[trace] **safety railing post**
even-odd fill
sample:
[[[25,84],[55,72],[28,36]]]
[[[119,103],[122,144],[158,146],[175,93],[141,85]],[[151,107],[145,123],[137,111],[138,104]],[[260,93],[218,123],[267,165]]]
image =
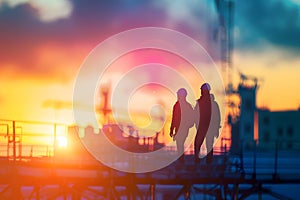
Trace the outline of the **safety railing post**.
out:
[[[240,155],[241,167],[241,171],[244,172],[244,167],[243,152],[243,140],[241,140],[240,144],[241,142],[241,144],[239,148],[240,148]]]
[[[255,179],[256,179],[256,168],[257,154],[257,147],[256,142],[254,139],[254,144],[253,159],[253,173],[252,178]]]
[[[11,122],[13,123],[13,142],[12,140],[13,144],[13,161],[15,164],[16,160],[16,132],[15,121]]]
[[[275,148],[274,163],[274,170],[273,179],[277,179],[278,177],[278,173],[277,175],[278,171],[277,173],[278,167],[278,150],[279,142],[280,141],[276,140],[275,144]]]

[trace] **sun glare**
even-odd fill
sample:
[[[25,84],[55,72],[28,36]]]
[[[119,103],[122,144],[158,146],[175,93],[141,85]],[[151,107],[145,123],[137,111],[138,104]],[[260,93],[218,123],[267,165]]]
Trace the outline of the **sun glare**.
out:
[[[67,147],[68,143],[67,137],[65,136],[58,136],[57,139],[57,143],[58,147]]]

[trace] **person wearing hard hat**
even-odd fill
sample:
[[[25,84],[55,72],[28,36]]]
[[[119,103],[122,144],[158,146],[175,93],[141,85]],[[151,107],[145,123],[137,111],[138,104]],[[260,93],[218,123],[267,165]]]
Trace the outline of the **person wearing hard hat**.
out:
[[[185,88],[180,88],[177,92],[177,102],[174,104],[172,114],[172,120],[170,128],[170,135],[176,142],[177,150],[179,158],[179,162],[184,163],[184,144],[189,132],[189,128],[191,128],[194,124],[193,108],[192,108],[191,104],[186,101],[187,92]]]
[[[196,105],[194,109],[195,113],[196,124],[197,132],[195,137],[194,146],[194,158],[196,164],[200,162],[200,160],[199,155],[201,146],[205,138],[208,131],[211,119],[211,100],[210,91],[211,89],[209,84],[208,83],[204,83],[201,87],[201,97],[197,100]]]

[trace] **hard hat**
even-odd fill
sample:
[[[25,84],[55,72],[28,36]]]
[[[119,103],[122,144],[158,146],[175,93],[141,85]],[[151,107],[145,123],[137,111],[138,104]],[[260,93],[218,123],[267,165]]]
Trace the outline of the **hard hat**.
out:
[[[208,83],[204,83],[204,85],[203,83],[200,89],[202,90],[206,90],[210,91],[211,89],[209,84]]]
[[[178,97],[179,96],[183,96],[186,97],[187,96],[187,92],[185,88],[180,88],[177,92]]]

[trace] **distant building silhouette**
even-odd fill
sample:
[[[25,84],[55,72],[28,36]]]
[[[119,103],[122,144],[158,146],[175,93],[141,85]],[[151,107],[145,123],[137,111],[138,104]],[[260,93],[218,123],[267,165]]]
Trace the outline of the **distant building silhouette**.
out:
[[[228,122],[231,126],[231,150],[233,153],[237,153],[241,151],[241,147],[244,150],[253,150],[255,147],[260,149],[269,150],[274,150],[276,147],[280,150],[300,150],[300,109],[296,110],[276,111],[271,111],[264,109],[257,108],[256,103],[256,92],[258,88],[257,79],[242,75],[241,74],[241,79],[237,90],[232,92],[239,94],[240,99],[240,103],[239,107],[240,111],[238,116],[233,120],[232,116],[228,116]]]
[[[228,91],[229,95],[233,94],[237,94],[240,99],[240,105],[236,106],[239,108],[239,114],[235,116],[229,115],[228,118],[228,123],[231,127],[231,153],[237,153],[242,150],[251,150],[255,145],[254,141],[256,140],[255,136],[257,133],[255,129],[256,120],[257,115],[256,98],[256,94],[258,87],[258,82],[257,78],[247,76],[243,74],[240,74],[240,82],[237,89],[232,88]]]
[[[297,110],[281,111],[277,111],[273,112],[268,110],[258,110],[258,132],[259,140],[258,147],[261,149],[274,149],[276,141],[278,146],[277,146],[279,150],[300,150],[300,109]]]

